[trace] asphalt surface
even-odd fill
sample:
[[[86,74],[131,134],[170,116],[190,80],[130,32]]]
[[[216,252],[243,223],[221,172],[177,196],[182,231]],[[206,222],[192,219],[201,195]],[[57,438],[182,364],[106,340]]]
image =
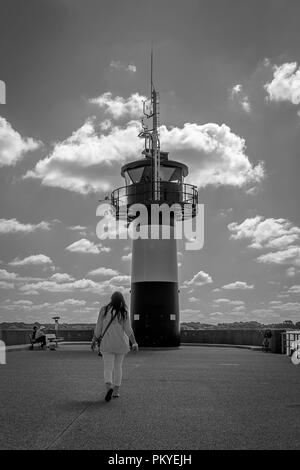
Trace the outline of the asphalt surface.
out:
[[[104,402],[103,362],[85,346],[71,346],[63,345],[56,351],[17,351],[7,353],[7,365],[0,365],[0,449],[135,449],[167,450],[212,449],[300,449],[300,366],[294,366],[288,357],[241,349],[193,347],[185,346],[177,350],[146,350],[128,354],[125,360],[121,397],[108,403]]]

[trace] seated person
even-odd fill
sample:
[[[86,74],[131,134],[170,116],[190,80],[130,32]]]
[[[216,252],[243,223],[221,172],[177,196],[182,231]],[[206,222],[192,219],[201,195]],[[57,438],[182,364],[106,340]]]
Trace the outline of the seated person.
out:
[[[32,340],[36,343],[41,343],[41,344],[42,349],[45,345],[46,347],[46,336],[43,330],[43,327],[39,327],[35,326],[33,327]]]

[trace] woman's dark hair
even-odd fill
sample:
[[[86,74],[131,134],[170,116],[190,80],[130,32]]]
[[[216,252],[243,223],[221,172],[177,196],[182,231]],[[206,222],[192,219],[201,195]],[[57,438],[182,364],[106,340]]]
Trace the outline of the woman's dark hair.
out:
[[[122,293],[117,291],[112,294],[111,299],[111,300],[107,306],[106,304],[104,316],[106,316],[107,312],[108,312],[109,308],[112,308],[112,314],[117,313],[117,317],[119,322],[126,319],[128,314],[127,307],[125,300]]]

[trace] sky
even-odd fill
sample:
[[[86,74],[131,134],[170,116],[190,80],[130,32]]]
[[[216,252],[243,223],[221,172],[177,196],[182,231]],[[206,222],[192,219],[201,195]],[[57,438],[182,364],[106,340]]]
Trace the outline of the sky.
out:
[[[125,185],[119,170],[124,163],[140,158],[142,143],[139,137],[142,99],[150,96],[150,49],[153,42],[155,84],[160,93],[161,147],[172,158],[188,165],[190,172],[185,182],[198,186],[200,203],[205,205],[204,248],[198,251],[186,251],[183,242],[178,243],[181,321],[198,321],[212,324],[239,321],[279,322],[285,320],[300,321],[300,212],[299,208],[300,88],[300,4],[298,0],[165,0],[161,1],[111,0],[2,0],[0,20],[0,141],[0,321],[49,322],[57,313],[64,322],[95,322],[100,304],[106,303],[114,290],[122,290],[129,303],[131,240],[99,240],[96,234],[98,203],[115,188]]]

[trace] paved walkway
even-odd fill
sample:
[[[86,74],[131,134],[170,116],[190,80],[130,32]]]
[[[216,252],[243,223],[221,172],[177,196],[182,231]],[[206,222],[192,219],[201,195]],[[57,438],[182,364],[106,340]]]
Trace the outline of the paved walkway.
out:
[[[63,345],[56,351],[16,351],[7,353],[7,365],[0,365],[0,449],[154,449],[300,449],[300,366],[293,366],[288,357],[241,349],[193,347],[185,346],[177,350],[147,350],[129,354],[125,361],[122,396],[107,403],[103,401],[102,361],[85,346],[71,346]]]

